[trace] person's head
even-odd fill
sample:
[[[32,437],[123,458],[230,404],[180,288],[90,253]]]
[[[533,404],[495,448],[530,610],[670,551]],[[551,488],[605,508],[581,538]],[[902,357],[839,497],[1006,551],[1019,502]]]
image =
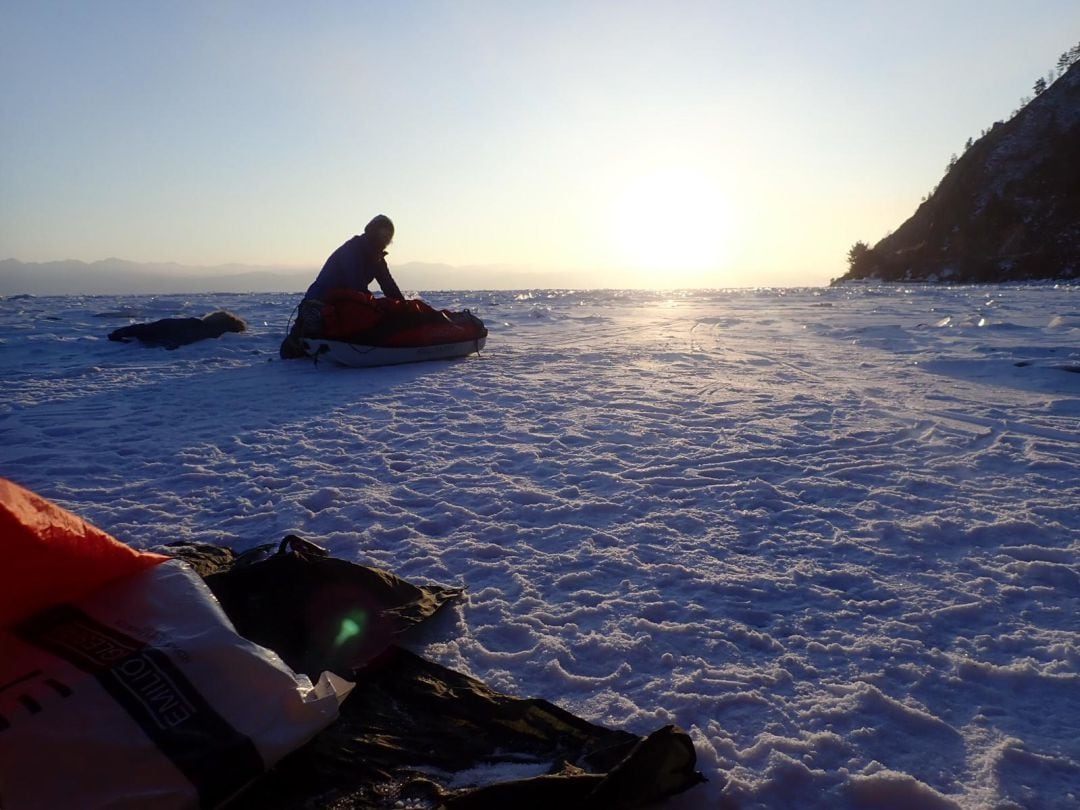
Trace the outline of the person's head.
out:
[[[383,214],[380,214],[375,217],[365,226],[364,233],[368,235],[374,242],[379,249],[385,249],[392,241],[394,234],[394,226],[391,220]]]

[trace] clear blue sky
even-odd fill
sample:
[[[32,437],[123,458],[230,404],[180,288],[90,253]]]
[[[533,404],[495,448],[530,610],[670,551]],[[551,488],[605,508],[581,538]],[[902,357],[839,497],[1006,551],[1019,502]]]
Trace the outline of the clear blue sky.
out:
[[[874,242],[909,216],[968,138],[1009,115],[1080,35],[1080,4],[1074,0],[1004,0],[618,2],[240,2],[189,0],[0,0],[0,256],[36,262],[63,258],[314,266],[376,213],[386,212],[399,226],[390,263],[421,261],[580,270],[582,286],[711,286],[824,283],[844,270],[846,249],[858,238]]]

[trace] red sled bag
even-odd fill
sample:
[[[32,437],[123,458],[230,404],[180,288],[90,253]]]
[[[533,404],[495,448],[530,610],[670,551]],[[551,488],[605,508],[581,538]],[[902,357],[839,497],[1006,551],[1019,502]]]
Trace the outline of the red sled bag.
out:
[[[323,326],[321,338],[346,341],[353,336],[366,332],[376,326],[383,317],[375,303],[377,299],[370,293],[340,289],[331,291],[327,294],[322,311]]]
[[[186,563],[134,551],[64,510],[0,478],[0,553],[21,555],[0,573],[0,593],[9,587],[13,572],[26,571],[26,559],[46,566],[35,575],[44,592],[64,597],[43,607],[35,598],[31,616],[11,599],[4,600],[6,621],[0,628],[0,805],[6,810],[50,808],[214,808],[226,802],[260,774],[334,720],[351,684],[327,672],[315,684],[288,668],[276,654],[237,635],[213,595]],[[88,595],[77,585],[66,560],[70,555],[97,562],[86,567],[98,584]],[[50,581],[48,562],[60,575]]]
[[[449,324],[447,313],[436,310],[420,299],[399,299],[375,296],[370,293],[337,288],[327,294],[322,313],[323,323],[322,337],[326,339],[373,345],[424,345],[428,343],[449,341],[433,340],[427,335],[420,343],[395,341],[394,336],[405,331],[428,330],[432,327]]]

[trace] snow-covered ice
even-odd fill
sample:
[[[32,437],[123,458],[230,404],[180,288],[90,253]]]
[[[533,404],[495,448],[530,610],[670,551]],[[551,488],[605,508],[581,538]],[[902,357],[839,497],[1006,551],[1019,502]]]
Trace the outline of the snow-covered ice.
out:
[[[350,559],[390,569],[414,581],[467,586],[469,598],[416,644],[422,653],[514,694],[545,697],[596,722],[645,733],[671,721],[691,732],[708,783],[671,802],[674,807],[1075,807],[1080,795],[1080,287],[861,287],[666,293],[614,292],[432,293],[423,297],[439,307],[473,309],[492,331],[484,354],[462,360],[363,370],[276,359],[277,345],[297,296],[272,294],[133,297],[9,298],[0,302],[0,472],[140,548],[178,539],[248,547],[297,532]],[[134,321],[203,313],[226,307],[247,320],[251,330],[170,351],[108,342],[107,331]]]

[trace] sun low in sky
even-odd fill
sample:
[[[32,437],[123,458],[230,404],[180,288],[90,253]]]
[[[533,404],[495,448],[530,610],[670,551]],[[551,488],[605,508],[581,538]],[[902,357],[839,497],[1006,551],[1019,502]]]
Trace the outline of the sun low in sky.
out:
[[[1012,112],[1080,30],[1080,4],[1070,0],[794,4],[789,2],[553,2],[383,3],[337,0],[313,3],[0,0],[5,43],[0,56],[0,256],[26,261],[123,259],[207,266],[228,263],[314,268],[376,213],[388,213],[398,226],[390,263],[429,262],[483,270],[485,286],[515,284],[507,268],[527,271],[538,286],[666,287],[823,284],[844,271],[847,250],[856,240],[875,241],[908,217],[968,139]]]
[[[651,279],[659,267],[668,278],[652,280],[665,285],[695,287],[721,276],[729,258],[730,244],[733,237],[734,213],[720,184],[706,175],[691,168],[669,168],[630,176],[614,189],[608,212],[608,249],[615,262],[643,280]]]

